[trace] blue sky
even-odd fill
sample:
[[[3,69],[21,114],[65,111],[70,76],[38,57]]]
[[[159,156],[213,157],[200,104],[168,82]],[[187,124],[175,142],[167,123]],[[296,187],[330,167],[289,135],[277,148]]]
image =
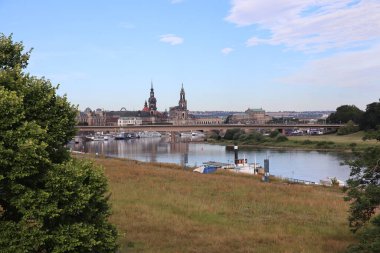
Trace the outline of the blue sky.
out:
[[[129,110],[140,110],[149,95],[150,83],[154,85],[158,108],[162,111],[178,104],[180,88],[183,82],[190,110],[233,110],[242,111],[248,108],[262,108],[268,111],[289,110],[332,110],[343,104],[355,104],[361,109],[380,98],[380,0],[374,0],[214,0],[65,0],[57,1],[0,0],[0,31],[6,35],[13,33],[14,40],[24,42],[26,48],[34,47],[28,69],[33,75],[44,76],[60,86],[59,93],[66,94],[71,102],[84,108],[115,110],[125,107]]]

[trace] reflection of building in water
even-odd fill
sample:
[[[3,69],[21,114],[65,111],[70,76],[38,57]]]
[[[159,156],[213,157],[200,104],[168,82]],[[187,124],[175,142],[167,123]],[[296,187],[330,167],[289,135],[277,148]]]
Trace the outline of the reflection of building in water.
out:
[[[142,138],[138,139],[131,139],[127,141],[121,141],[126,148],[125,152],[129,154],[132,159],[142,160],[148,162],[157,162],[157,154],[160,153],[167,153],[168,148],[167,147],[166,141],[162,138]]]
[[[181,154],[180,161],[181,166],[183,166],[187,164],[188,162],[189,146],[189,142],[170,142],[170,149],[169,154]]]

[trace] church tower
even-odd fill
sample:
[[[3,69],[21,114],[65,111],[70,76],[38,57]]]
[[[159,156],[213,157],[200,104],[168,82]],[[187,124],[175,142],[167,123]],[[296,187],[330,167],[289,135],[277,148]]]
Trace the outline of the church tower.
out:
[[[157,106],[156,105],[157,101],[154,95],[153,83],[151,83],[151,85],[150,96],[148,100],[150,113],[151,115],[155,115],[157,110]]]
[[[185,95],[185,91],[183,87],[183,82],[182,85],[180,93],[180,97],[179,101],[178,106],[170,107],[169,114],[169,116],[171,120],[174,125],[184,125],[188,124],[189,115],[189,111],[187,109],[187,101]]]
[[[179,108],[182,110],[187,110],[187,102],[185,98],[185,92],[183,87],[183,83],[182,82],[182,87],[180,93]]]

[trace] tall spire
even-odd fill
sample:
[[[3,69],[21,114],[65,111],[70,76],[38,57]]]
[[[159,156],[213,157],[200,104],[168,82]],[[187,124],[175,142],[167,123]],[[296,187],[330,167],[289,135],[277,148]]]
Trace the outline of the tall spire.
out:
[[[154,95],[153,83],[151,80],[151,85],[150,96],[148,100],[149,106],[149,110],[150,108],[151,113],[157,110],[157,106],[156,105],[157,101]]]
[[[187,102],[185,96],[185,92],[183,87],[183,83],[182,82],[182,87],[180,93],[179,107],[183,110],[187,110]]]

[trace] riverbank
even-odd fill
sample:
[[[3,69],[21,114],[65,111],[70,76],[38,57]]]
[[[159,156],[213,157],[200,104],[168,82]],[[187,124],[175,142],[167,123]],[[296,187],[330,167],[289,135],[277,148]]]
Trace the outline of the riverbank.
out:
[[[343,195],[340,189],[317,186],[291,185],[280,182],[262,183],[258,177],[220,172],[210,175],[199,174],[184,170],[179,166],[171,164],[146,163],[129,160],[91,157],[94,163],[103,166],[109,182],[111,204],[113,212],[111,220],[117,227],[120,233],[121,252],[342,252],[354,239],[347,226],[347,203],[343,201]]]
[[[347,135],[328,134],[324,135],[315,135],[293,136],[287,136],[287,140],[284,139],[280,141],[276,138],[264,137],[262,140],[258,141],[254,139],[220,140],[208,139],[208,143],[212,144],[233,145],[237,144],[241,148],[258,148],[281,149],[306,150],[332,151],[347,152],[351,152],[353,148],[359,151],[369,147],[380,145],[380,142],[373,140],[363,140],[364,133],[361,131],[356,133]]]

